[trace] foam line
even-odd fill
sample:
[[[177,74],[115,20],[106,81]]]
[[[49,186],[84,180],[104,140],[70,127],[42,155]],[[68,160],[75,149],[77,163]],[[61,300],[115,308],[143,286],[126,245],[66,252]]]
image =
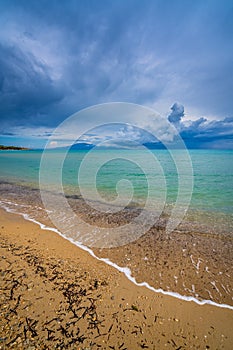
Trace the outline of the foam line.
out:
[[[190,296],[185,296],[180,294],[176,292],[166,291],[160,288],[156,289],[146,282],[142,282],[138,283],[132,275],[132,273],[130,269],[126,267],[121,267],[107,258],[100,258],[94,254],[94,252],[89,248],[85,246],[80,242],[75,241],[71,238],[69,238],[64,235],[58,230],[55,228],[50,227],[30,217],[28,214],[17,212],[13,209],[7,208],[1,200],[0,202],[1,206],[8,212],[17,214],[23,216],[25,220],[27,220],[39,225],[42,230],[52,231],[58,234],[62,237],[83,250],[89,253],[92,257],[109,265],[116,269],[120,272],[124,274],[126,278],[139,287],[145,287],[153,292],[158,293],[176,298],[180,300],[187,301],[191,301],[199,305],[209,305],[222,308],[233,310],[233,306],[227,304],[223,304],[217,303],[211,300],[200,300],[194,297]]]

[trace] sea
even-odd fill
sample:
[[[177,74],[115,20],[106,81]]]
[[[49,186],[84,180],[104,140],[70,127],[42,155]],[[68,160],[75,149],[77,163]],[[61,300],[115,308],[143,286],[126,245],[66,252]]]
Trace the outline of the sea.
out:
[[[201,304],[209,303],[221,307],[233,308],[233,256],[232,252],[233,234],[233,150],[174,150],[170,152],[166,150],[120,149],[94,149],[96,151],[57,149],[44,152],[40,150],[8,151],[0,151],[0,206],[6,210],[23,215],[26,219],[36,222],[43,228],[50,228],[99,259],[117,268],[136,284],[145,286],[153,290],[186,300],[191,300]],[[124,227],[130,228],[133,234],[128,234]]]

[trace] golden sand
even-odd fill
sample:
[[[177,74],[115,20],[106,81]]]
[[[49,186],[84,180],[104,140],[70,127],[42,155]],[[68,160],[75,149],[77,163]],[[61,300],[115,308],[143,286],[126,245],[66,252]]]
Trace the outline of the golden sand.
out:
[[[233,311],[218,307],[207,305],[202,306],[153,292],[143,287],[137,287],[132,283],[120,272],[102,262],[95,259],[88,253],[75,246],[52,231],[41,230],[39,226],[31,222],[26,221],[19,215],[7,213],[1,209],[0,213],[1,221],[0,225],[1,239],[1,286],[0,349],[7,349],[121,349],[133,350],[138,349],[233,349]]]

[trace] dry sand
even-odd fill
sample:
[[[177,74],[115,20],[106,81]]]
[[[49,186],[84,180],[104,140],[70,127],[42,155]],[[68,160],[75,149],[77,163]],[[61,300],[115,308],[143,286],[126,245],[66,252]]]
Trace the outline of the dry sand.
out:
[[[155,293],[143,287],[137,287],[127,279],[124,275],[113,268],[95,259],[88,253],[75,246],[52,231],[41,230],[39,226],[31,222],[26,221],[19,215],[7,213],[0,209],[1,254],[1,292],[0,349],[122,349],[177,349],[233,349],[233,311],[218,307],[207,305],[203,306]]]

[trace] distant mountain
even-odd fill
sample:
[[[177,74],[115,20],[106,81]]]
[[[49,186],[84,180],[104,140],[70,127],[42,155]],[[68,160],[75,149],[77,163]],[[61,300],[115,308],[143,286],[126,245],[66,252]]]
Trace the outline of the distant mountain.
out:
[[[116,146],[110,146],[110,145],[107,147],[100,146],[88,143],[76,143],[71,146],[62,147],[58,147],[56,148],[57,150],[59,149],[82,150],[90,150],[95,147],[97,147],[97,149],[116,149]],[[166,149],[166,145],[165,147],[161,142],[146,142],[148,143],[143,143],[142,146],[146,147],[149,149],[156,149],[160,150],[162,149]],[[119,143],[118,148],[121,148],[121,146]],[[125,149],[125,144],[123,148]]]
[[[146,142],[148,143],[144,143],[143,146],[147,147],[149,149],[166,149],[166,147],[160,142]]]
[[[89,150],[97,146],[93,144],[83,143],[75,143],[77,144],[73,144],[70,148],[72,150]],[[143,146],[147,147],[149,149],[166,149],[166,148],[162,143],[158,142],[155,143],[151,142],[147,142],[149,143],[144,143]],[[102,147],[97,145],[98,148],[101,149],[106,149],[106,147]],[[117,147],[113,146],[114,147],[109,146],[108,148],[112,148],[114,149]],[[119,143],[119,147],[120,149],[120,145]]]
[[[95,145],[94,144],[82,143],[77,143],[73,144],[70,148],[72,150],[89,150],[95,147]]]

